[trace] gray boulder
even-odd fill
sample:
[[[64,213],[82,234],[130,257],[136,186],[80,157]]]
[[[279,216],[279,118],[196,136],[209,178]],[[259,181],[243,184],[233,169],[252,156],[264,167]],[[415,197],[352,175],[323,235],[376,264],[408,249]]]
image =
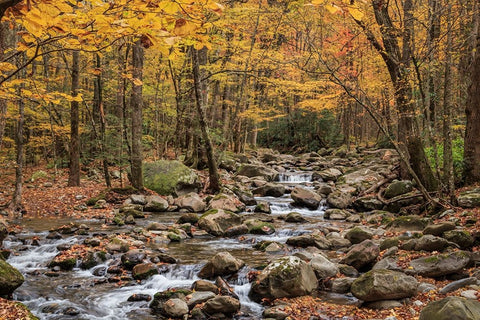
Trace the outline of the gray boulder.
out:
[[[200,181],[195,171],[189,168],[180,162],[179,161],[159,160],[159,161],[148,163],[144,163],[144,183],[146,188],[153,190],[162,195],[174,195],[178,196],[192,192],[197,192],[201,186]]]
[[[447,240],[456,244],[462,249],[468,249],[472,247],[475,241],[474,237],[466,230],[452,230],[444,232],[443,237]]]
[[[260,196],[265,196],[280,197],[284,195],[286,190],[284,185],[272,183],[268,183],[255,189],[253,191],[254,194]]]
[[[328,240],[323,236],[316,234],[305,234],[307,235],[294,236],[287,239],[286,244],[296,247],[300,247],[304,248],[309,247],[315,247],[319,249],[326,250],[330,249],[332,245],[330,241]]]
[[[355,202],[354,200],[353,206],[357,211],[362,212],[377,210],[378,210],[382,209],[384,205],[380,200],[375,197],[377,196],[367,196],[356,199]]]
[[[299,213],[297,212],[289,212],[285,218],[286,223],[287,222],[294,223],[304,223],[308,221]]]
[[[371,240],[366,240],[358,244],[352,246],[345,256],[340,262],[352,266],[358,270],[362,268],[373,264],[379,256],[380,252],[379,246]]]
[[[461,193],[458,198],[458,205],[464,208],[472,208],[480,206],[480,188],[476,188],[476,189],[471,190]]]
[[[312,267],[315,272],[316,275],[318,280],[320,280],[335,276],[339,271],[339,270],[336,264],[332,262],[322,255],[321,254],[317,254],[311,259],[309,263]]]
[[[144,208],[144,211],[151,212],[164,212],[168,210],[169,205],[167,201],[161,197],[156,195],[146,196],[146,204]]]
[[[416,215],[410,215],[408,216],[401,216],[396,218],[387,225],[387,227],[394,229],[398,231],[420,231],[424,229],[427,225],[429,222],[429,220]]]
[[[297,257],[293,256],[287,256],[278,259],[272,262],[258,275],[257,280],[253,282],[249,295],[255,301],[260,301],[264,298],[271,298],[273,299],[287,297],[295,297],[310,294],[317,286],[317,279],[314,271],[312,267],[304,261]]]
[[[185,299],[189,308],[193,308],[195,305],[203,303],[215,297],[216,295],[214,292],[210,291],[196,291],[186,296]]]
[[[196,193],[191,192],[191,193],[186,194],[181,196],[176,199],[175,200],[175,205],[180,209],[184,209],[189,211],[190,212],[201,212],[205,211],[206,206],[205,202],[201,199],[199,195]]]
[[[313,210],[317,209],[322,199],[322,197],[318,194],[313,191],[303,188],[296,186],[291,193],[291,197],[294,201],[293,200],[293,205],[302,207],[306,207]]]
[[[240,301],[234,297],[217,295],[216,297],[207,301],[202,308],[202,311],[210,315],[216,314],[220,313],[226,315],[230,315],[235,313],[240,310]]]
[[[327,203],[333,208],[345,209],[351,205],[353,200],[351,195],[350,193],[342,192],[337,190],[329,194],[327,198]]]
[[[383,176],[377,172],[371,169],[367,168],[363,168],[345,175],[342,178],[345,184],[355,187],[358,191],[365,190],[382,180],[383,180]]]
[[[470,262],[471,258],[469,253],[464,251],[455,252],[437,255],[415,259],[410,262],[410,266],[405,272],[412,274],[417,274],[422,276],[431,277],[438,277],[458,272],[464,268]]]
[[[348,218],[351,214],[348,211],[340,209],[326,209],[324,213],[324,219],[335,220],[344,220]]]
[[[339,170],[335,168],[330,168],[317,172],[316,171],[316,176],[320,177],[323,181],[333,181],[335,182],[342,174],[343,173]]]
[[[368,301],[389,300],[407,298],[416,294],[419,283],[414,277],[406,275],[401,272],[383,269],[378,269],[376,270],[372,270],[362,275],[352,283],[351,290],[352,294],[363,301]]]
[[[401,195],[411,192],[413,189],[413,185],[411,181],[407,180],[402,180],[400,181],[395,181],[389,184],[385,190],[384,192],[384,196],[386,199],[390,199],[395,197]]]
[[[275,181],[278,177],[278,172],[275,170],[262,165],[248,164],[242,164],[238,170],[236,175],[240,175],[250,177],[250,178],[259,176],[263,177],[268,181]]]
[[[426,226],[422,233],[426,235],[429,234],[436,236],[442,236],[443,233],[447,231],[454,230],[456,227],[454,223],[452,222],[439,222],[441,223],[431,224],[427,226]]]
[[[188,314],[189,310],[188,306],[186,302],[182,300],[177,298],[173,298],[166,301],[163,305],[164,314],[169,317],[174,318],[183,318],[184,315]]]
[[[232,274],[236,272],[246,264],[241,260],[234,257],[228,252],[224,252],[219,252],[208,261],[199,272],[199,277],[204,278],[211,279],[217,276],[221,276],[228,275]]]
[[[465,298],[451,296],[438,301],[430,302],[421,312],[418,320],[480,320],[480,302],[476,300],[465,299]]]
[[[254,209],[254,212],[258,212],[270,214],[271,212],[271,210],[270,203],[266,201],[257,201],[257,203]]]
[[[439,237],[431,235],[425,235],[420,238],[416,239],[412,239],[401,245],[400,249],[406,250],[427,251],[442,251],[446,249],[450,244],[446,239]]]
[[[355,227],[347,231],[346,235],[345,233],[345,238],[349,240],[352,244],[357,244],[362,242],[365,240],[372,239],[373,235],[372,231],[364,227],[358,226]]]
[[[236,195],[231,195],[223,193],[216,195],[209,203],[208,210],[215,209],[220,209],[229,211],[237,213],[244,211],[246,207],[244,203],[239,200]]]
[[[239,215],[229,211],[221,210],[210,210],[202,215],[198,222],[199,227],[204,230],[211,234],[216,236],[220,236],[224,234],[226,230],[230,228],[242,224],[242,219]]]

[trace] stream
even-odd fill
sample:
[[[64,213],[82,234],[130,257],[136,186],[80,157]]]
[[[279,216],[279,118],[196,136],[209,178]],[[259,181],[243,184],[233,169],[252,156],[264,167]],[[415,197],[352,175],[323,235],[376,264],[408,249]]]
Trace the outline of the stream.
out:
[[[71,222],[69,219],[43,220],[32,219],[24,221],[24,233],[7,237],[4,242],[4,246],[13,252],[7,261],[25,275],[25,283],[14,292],[14,299],[21,301],[40,319],[88,319],[92,320],[101,319],[119,320],[124,319],[157,319],[155,315],[150,314],[147,301],[133,302],[126,301],[132,294],[146,294],[152,296],[157,292],[178,287],[189,288],[194,281],[199,279],[196,274],[206,262],[216,253],[223,250],[229,251],[232,255],[245,261],[247,266],[240,270],[236,278],[228,281],[240,299],[242,315],[238,319],[260,319],[264,307],[248,299],[250,284],[247,279],[247,273],[257,267],[265,264],[276,255],[254,250],[251,245],[262,240],[269,240],[284,243],[291,236],[309,233],[318,228],[319,224],[323,226],[332,223],[323,220],[324,207],[320,206],[317,210],[292,208],[290,194],[278,198],[270,197],[260,197],[256,199],[270,202],[272,212],[271,215],[274,219],[293,211],[301,213],[310,222],[303,224],[287,223],[280,219],[275,219],[276,233],[268,236],[246,235],[234,238],[196,237],[180,242],[165,244],[168,254],[176,258],[180,263],[168,266],[159,274],[142,281],[130,281],[125,287],[108,281],[106,272],[98,272],[99,268],[106,268],[115,261],[115,256],[108,257],[104,265],[96,266],[89,270],[82,270],[78,267],[69,272],[57,272],[54,277],[49,275],[47,265],[58,253],[57,246],[65,244],[73,245],[96,233],[117,233],[155,221],[167,224],[173,224],[181,214],[177,213],[152,214],[146,219],[139,219],[136,226],[122,227],[111,226],[107,229],[102,229],[103,221],[93,220],[75,221],[90,226],[90,234],[83,236],[75,235],[56,240],[46,238],[49,229]],[[299,185],[311,187],[312,173],[304,172],[289,172],[281,175],[278,182],[289,188]],[[38,237],[38,243],[31,240]]]

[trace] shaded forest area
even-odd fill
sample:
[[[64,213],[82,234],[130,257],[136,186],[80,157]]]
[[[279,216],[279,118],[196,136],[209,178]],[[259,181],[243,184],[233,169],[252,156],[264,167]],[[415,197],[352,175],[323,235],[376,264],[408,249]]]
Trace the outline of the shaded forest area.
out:
[[[455,187],[478,182],[480,178],[479,103],[479,17],[477,1],[411,1],[230,1],[219,3],[207,0],[191,2],[175,1],[39,1],[0,1],[2,17],[0,59],[0,152],[3,170],[16,170],[16,190],[10,203],[13,213],[21,210],[22,167],[45,165],[52,169],[69,168],[69,186],[80,185],[80,171],[95,167],[104,172],[106,185],[111,186],[110,167],[127,173],[133,187],[143,189],[142,160],[147,159],[177,158],[197,169],[209,168],[210,190],[219,191],[218,164],[226,153],[266,146],[285,152],[298,153],[343,146],[347,151],[360,147],[395,147],[403,160],[402,176],[414,178],[426,198],[431,199],[431,191],[438,191],[443,198],[453,200]]]

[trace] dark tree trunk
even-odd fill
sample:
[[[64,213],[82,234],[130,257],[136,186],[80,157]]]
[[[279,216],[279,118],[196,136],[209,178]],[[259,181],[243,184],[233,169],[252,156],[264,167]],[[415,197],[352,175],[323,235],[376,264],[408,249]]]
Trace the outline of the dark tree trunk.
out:
[[[191,49],[192,55],[192,63],[194,82],[194,87],[197,113],[203,140],[205,144],[205,149],[207,157],[209,172],[209,188],[211,192],[215,193],[219,192],[220,188],[220,180],[217,166],[214,155],[213,146],[210,138],[208,132],[208,126],[205,119],[204,102],[205,101],[201,91],[202,85],[202,81],[200,75],[199,64],[198,51],[192,47]]]
[[[22,186],[23,177],[24,145],[24,140],[23,136],[24,126],[25,110],[24,101],[20,98],[18,102],[19,108],[19,116],[17,121],[17,125],[15,137],[16,147],[15,187],[15,190],[9,207],[10,211],[11,218],[20,218],[23,207],[22,206]]]
[[[70,152],[69,173],[68,186],[80,186],[80,150],[79,127],[79,101],[71,101],[71,119],[70,124],[71,124],[70,141]],[[79,83],[79,52],[74,50],[72,54],[71,85],[71,96],[76,97],[78,93]]]
[[[480,33],[477,33],[475,56],[473,60],[471,74],[471,83],[468,92],[468,96],[466,106],[466,127],[465,134],[464,157],[464,173],[465,183],[468,185],[480,182],[480,52]]]
[[[143,79],[144,49],[140,40],[138,40],[133,47],[133,70],[132,97],[131,101],[132,105],[132,137],[131,168],[131,182],[133,187],[140,190],[144,189],[143,182],[143,177],[142,162],[143,158],[142,151],[142,124],[143,100],[142,91],[143,87],[142,83]]]

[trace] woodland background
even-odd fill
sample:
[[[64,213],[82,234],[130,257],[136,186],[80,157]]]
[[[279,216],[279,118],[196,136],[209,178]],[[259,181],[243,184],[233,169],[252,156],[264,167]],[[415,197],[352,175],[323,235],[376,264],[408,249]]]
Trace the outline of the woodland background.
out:
[[[113,167],[129,173],[130,182],[135,188],[143,189],[142,160],[177,157],[196,169],[209,168],[211,191],[219,190],[218,163],[226,153],[264,146],[295,153],[345,146],[346,151],[358,147],[396,147],[404,160],[402,176],[413,176],[427,197],[436,190],[446,199],[453,198],[455,187],[480,182],[480,73],[478,0],[322,1],[258,0],[228,1],[104,1],[40,0],[34,1],[0,0],[0,163],[4,172],[16,170],[17,183],[10,207],[14,213],[21,210],[22,167],[44,165],[55,170],[69,167],[69,186],[80,185],[80,171],[95,167],[102,168],[107,186],[111,184],[109,170]]]

